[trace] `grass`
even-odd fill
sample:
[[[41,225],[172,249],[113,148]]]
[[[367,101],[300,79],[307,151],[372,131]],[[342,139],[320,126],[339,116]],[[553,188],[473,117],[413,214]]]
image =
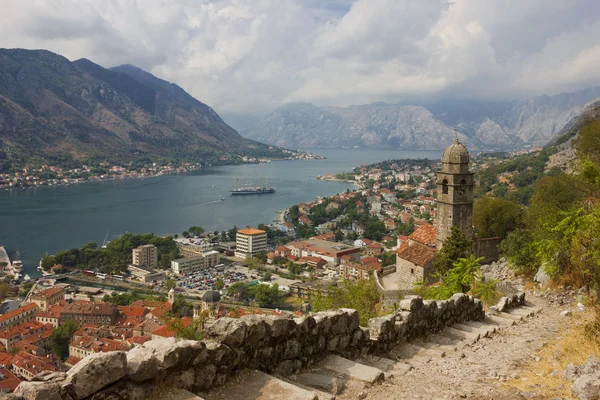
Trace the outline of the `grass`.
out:
[[[572,399],[571,387],[572,381],[563,378],[563,370],[571,363],[578,365],[585,364],[589,356],[593,355],[600,356],[600,342],[586,335],[585,330],[585,325],[594,319],[593,310],[589,309],[583,313],[576,312],[570,317],[564,319],[561,324],[559,336],[555,339],[545,344],[538,352],[539,361],[532,360],[520,366],[519,378],[507,381],[505,385],[523,391],[529,392],[534,391],[544,398],[561,398]],[[552,375],[555,370],[559,372]]]

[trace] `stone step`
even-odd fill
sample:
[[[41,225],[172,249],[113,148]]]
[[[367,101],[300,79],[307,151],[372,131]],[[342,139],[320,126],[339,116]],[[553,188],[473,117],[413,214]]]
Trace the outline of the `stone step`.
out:
[[[442,333],[443,335],[460,341],[467,344],[472,344],[480,340],[480,334],[478,333],[467,332],[451,327],[447,327]]]
[[[417,354],[409,358],[401,360],[403,362],[410,365],[414,367],[419,367],[429,363],[432,359],[432,356]]]
[[[488,315],[487,314],[486,319],[500,326],[510,326],[518,324],[515,320],[511,319],[502,318],[494,315]]]
[[[535,315],[539,314],[543,309],[543,307],[540,307],[532,305],[524,305],[526,306],[521,306],[522,309],[524,309],[532,311],[534,314]]]
[[[427,346],[425,346],[421,344],[413,344],[415,343],[411,344],[419,349],[417,353],[417,355],[432,357],[437,357],[442,358],[446,356],[446,352],[443,348],[442,350],[439,345],[435,345],[430,344]]]
[[[421,349],[408,343],[401,343],[393,348],[390,352],[395,355],[399,359],[407,359],[417,354]]]
[[[366,355],[355,361],[360,363],[372,366],[379,369],[383,371],[387,371],[393,368],[397,361],[388,358],[371,355]]]
[[[464,323],[464,325],[472,327],[479,330],[479,332],[485,332],[485,337],[489,337],[493,334],[498,330],[498,326],[494,324],[486,324],[481,322],[473,321],[468,321]]]
[[[508,310],[507,309],[507,313],[513,315],[520,315],[526,317],[530,317],[534,316],[535,313],[531,310],[526,309],[522,308],[516,308]]]
[[[223,386],[213,389],[204,396],[208,400],[235,400],[242,399],[265,400],[278,400],[282,399],[291,400],[319,400],[318,394],[314,391],[306,389],[256,370],[246,370],[235,376]]]
[[[448,346],[453,347],[455,351],[460,345],[460,341],[450,338],[450,337],[437,334],[432,334],[427,336],[427,341],[433,343],[437,344],[441,346]]]
[[[301,386],[312,388],[321,391],[336,395],[342,391],[344,387],[344,383],[342,379],[320,372],[308,372],[296,375],[290,378],[295,384],[299,384]],[[319,395],[320,400],[323,395]]]
[[[363,364],[334,355],[329,355],[320,362],[316,364],[316,367],[338,373],[350,379],[356,380],[373,384],[374,383],[382,381],[384,379],[384,375],[383,371],[377,368]]]
[[[404,375],[414,368],[412,365],[404,362],[396,362],[393,367],[391,371],[391,373],[395,376],[402,376]]]
[[[162,390],[155,390],[149,400],[204,400],[204,399],[195,394],[183,389],[175,388],[169,388]]]
[[[516,320],[514,321],[523,321],[524,319],[525,318],[521,315],[511,314],[503,312],[501,312],[494,315],[501,318]]]
[[[458,324],[458,323],[451,326],[453,328],[461,331],[466,332],[477,334],[479,334],[480,338],[489,337],[491,333],[487,330],[473,327],[463,324]]]

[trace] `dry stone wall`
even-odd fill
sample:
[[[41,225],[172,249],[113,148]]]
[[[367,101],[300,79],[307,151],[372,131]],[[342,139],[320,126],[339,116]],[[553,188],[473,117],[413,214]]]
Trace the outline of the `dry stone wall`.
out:
[[[470,320],[482,320],[485,315],[480,301],[464,294],[456,294],[451,299],[443,301],[425,301],[413,295],[400,301],[399,308],[391,315],[370,319],[367,328],[359,327],[359,315],[355,310],[345,309],[317,313],[300,318],[250,315],[239,319],[221,318],[207,330],[208,338],[201,341],[180,340],[175,338],[152,340],[127,352],[98,353],[87,357],[66,373],[39,374],[32,382],[23,382],[11,397],[32,400],[145,400],[162,388],[176,387],[200,393],[224,384],[230,376],[245,368],[255,368],[272,374],[289,375],[332,353],[353,359],[365,354],[384,351],[404,341],[438,331],[449,325]]]

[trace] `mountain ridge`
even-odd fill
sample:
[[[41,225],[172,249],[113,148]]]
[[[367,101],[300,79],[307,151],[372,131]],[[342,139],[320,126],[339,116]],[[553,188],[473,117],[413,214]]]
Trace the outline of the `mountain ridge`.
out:
[[[600,97],[600,87],[593,87],[578,91],[550,96],[544,95],[525,100],[502,101],[448,100],[412,105],[403,103],[391,104],[381,102],[343,107],[327,106],[319,107],[309,103],[290,103],[279,107],[241,133],[246,137],[281,146],[296,147],[352,147],[397,148],[427,150],[439,150],[450,144],[455,135],[474,149],[497,150],[515,149],[531,146],[541,146],[549,142],[558,131],[581,112],[586,104]]]
[[[242,156],[280,156],[280,150],[243,137],[234,129],[227,125],[212,108],[196,99],[181,88],[133,66],[123,66],[107,69],[87,59],[72,61],[46,50],[0,49],[0,158],[17,156],[26,159],[36,156],[71,157],[75,159],[99,158],[124,161],[142,157],[161,157],[202,161],[238,158]]]

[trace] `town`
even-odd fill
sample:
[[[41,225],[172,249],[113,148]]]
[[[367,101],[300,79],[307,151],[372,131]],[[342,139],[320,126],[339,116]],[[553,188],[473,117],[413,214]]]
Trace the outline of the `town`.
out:
[[[53,186],[110,180],[145,178],[173,174],[182,174],[213,165],[204,163],[181,162],[177,163],[169,162],[140,162],[125,164],[116,164],[103,161],[93,165],[80,165],[76,167],[70,167],[30,162],[24,164],[22,168],[12,167],[5,171],[0,167],[0,189],[22,188],[44,186]],[[246,164],[267,163],[272,159],[246,156],[236,157],[225,156],[218,159],[219,164],[237,164],[242,163]],[[282,149],[281,152],[286,156],[278,160],[307,160],[322,159],[323,157],[312,153]],[[77,162],[68,162],[69,166]]]
[[[10,261],[4,253],[2,294],[5,299],[0,317],[0,376],[0,390],[11,391],[23,380],[30,380],[42,371],[62,371],[75,365],[84,357],[93,353],[132,349],[152,339],[174,337],[201,339],[207,328],[224,316],[239,318],[247,314],[301,315],[315,309],[323,296],[330,296],[346,282],[364,282],[386,310],[393,310],[403,296],[413,291],[414,285],[432,278],[433,263],[443,243],[452,233],[451,227],[458,226],[468,235],[473,236],[471,223],[474,187],[474,170],[488,163],[471,159],[465,147],[457,141],[445,151],[441,162],[428,160],[392,160],[359,167],[352,172],[324,177],[355,182],[355,188],[333,196],[295,205],[282,213],[277,223],[208,233],[194,225],[182,233],[166,237],[127,234],[100,247],[95,243],[43,257],[40,263],[43,279],[21,281],[21,266],[18,260]],[[497,238],[476,239],[476,253],[488,261],[497,259]],[[459,219],[451,220],[459,204],[463,211]]]

